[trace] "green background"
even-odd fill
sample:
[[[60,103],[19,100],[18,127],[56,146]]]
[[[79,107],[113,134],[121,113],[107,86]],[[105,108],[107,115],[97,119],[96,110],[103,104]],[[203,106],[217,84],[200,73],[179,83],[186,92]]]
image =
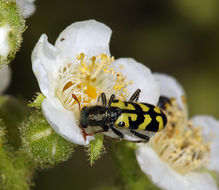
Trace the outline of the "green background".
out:
[[[31,62],[30,58],[32,50],[42,33],[48,34],[49,42],[53,44],[61,31],[67,26],[74,22],[89,19],[95,19],[108,25],[113,31],[110,45],[111,53],[115,58],[124,57],[131,57],[146,65],[154,72],[159,72],[169,74],[177,78],[184,88],[187,94],[190,116],[191,117],[197,114],[205,114],[212,115],[219,119],[218,109],[219,87],[218,89],[219,73],[219,1],[215,0],[188,0],[166,1],[160,0],[118,1],[79,0],[81,1],[65,0],[60,1],[44,0],[36,0],[36,11],[34,15],[27,19],[27,28],[23,35],[24,39],[22,46],[15,59],[11,65],[13,70],[12,81],[7,93],[19,97],[24,96],[26,100],[30,100],[39,89],[38,85],[31,68]],[[35,175],[36,190],[46,190],[51,189],[56,190],[63,189],[67,190],[74,189],[90,189],[99,184],[111,181],[116,174],[116,172],[111,160],[109,154],[104,154],[102,158],[96,162],[94,166],[90,167],[85,154],[79,146],[73,155],[72,159],[53,168],[40,171]],[[105,150],[110,150],[107,146]]]

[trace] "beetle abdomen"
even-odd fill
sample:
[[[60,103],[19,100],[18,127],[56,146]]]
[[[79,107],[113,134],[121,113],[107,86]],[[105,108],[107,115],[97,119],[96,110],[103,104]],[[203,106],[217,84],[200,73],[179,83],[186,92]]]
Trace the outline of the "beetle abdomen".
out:
[[[116,127],[133,129],[136,130],[145,130],[155,132],[162,130],[166,124],[167,119],[166,118],[165,114],[161,111],[159,107],[149,104],[145,103],[131,102],[126,102],[119,101],[112,103],[112,105],[111,106],[120,108],[121,110],[121,114],[117,119],[115,122]]]

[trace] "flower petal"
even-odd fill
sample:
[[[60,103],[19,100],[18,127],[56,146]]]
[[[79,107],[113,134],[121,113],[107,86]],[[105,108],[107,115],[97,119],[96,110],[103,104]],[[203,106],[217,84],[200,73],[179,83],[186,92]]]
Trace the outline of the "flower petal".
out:
[[[96,55],[105,54],[110,55],[109,48],[109,42],[111,34],[111,29],[105,25],[101,23],[94,20],[87,20],[89,21],[76,22],[67,27],[59,36],[57,40],[56,41],[55,45],[60,51],[61,49],[63,61],[68,62],[72,62],[76,57],[78,54],[83,53],[89,57],[98,56]]]
[[[11,78],[11,72],[10,68],[6,65],[4,65],[0,67],[0,94],[7,88],[10,82]]]
[[[3,57],[3,59],[6,59],[11,50],[9,39],[10,30],[12,30],[10,26],[8,25],[10,24],[4,24],[6,25],[2,25],[0,28],[0,58]]]
[[[181,108],[183,108],[182,96],[186,95],[181,85],[171,76],[164,74],[154,73],[155,78],[160,82],[160,92],[161,96],[165,96],[169,98],[175,97],[177,101]]]
[[[173,190],[177,189],[178,190],[207,190],[205,189],[217,190],[217,187],[213,180],[209,175],[202,173],[197,173],[193,172],[183,175],[180,174],[175,171],[166,163],[161,160],[152,148],[147,145],[141,145],[136,151],[137,160],[143,172],[159,187],[163,189]]]
[[[87,137],[86,141],[85,141],[80,128],[79,127],[74,116],[74,113],[63,108],[63,107],[60,102],[57,98],[51,98],[49,99],[45,99],[42,104],[42,107],[43,113],[46,119],[53,129],[60,135],[64,138],[76,144],[83,145],[87,145],[89,142],[89,140],[93,140],[93,137]]]
[[[218,172],[219,174],[219,160],[218,162],[219,154],[219,121],[210,116],[194,116],[196,117],[192,118],[193,124],[196,126],[201,126],[204,139],[211,142],[211,152],[210,161],[208,165],[208,167],[210,170],[214,170]]]
[[[59,61],[56,48],[49,43],[45,34],[43,34],[40,38],[33,50],[31,57],[32,63],[32,68],[35,75],[38,81],[41,91],[44,95],[48,97],[50,96],[54,96],[54,91],[57,79],[56,79],[58,67],[57,65]]]
[[[120,72],[126,77],[127,77],[128,82],[130,79],[133,83],[127,87],[129,94],[132,95],[138,88],[142,90],[141,91],[139,99],[140,102],[144,102],[156,105],[159,99],[160,93],[159,88],[159,83],[156,81],[149,68],[148,68],[142,64],[135,61],[134,59],[130,58],[121,58],[114,61],[113,65],[116,70],[116,71]]]
[[[17,4],[19,5],[21,9],[22,15],[26,18],[30,16],[34,13],[36,8],[35,9],[34,1],[36,0],[16,0]]]

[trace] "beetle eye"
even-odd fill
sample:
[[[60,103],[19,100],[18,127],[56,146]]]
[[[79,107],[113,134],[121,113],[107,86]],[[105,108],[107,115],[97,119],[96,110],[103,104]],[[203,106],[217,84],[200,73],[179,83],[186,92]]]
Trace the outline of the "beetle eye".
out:
[[[118,124],[119,127],[124,127],[125,125],[126,124],[122,121],[121,120]]]

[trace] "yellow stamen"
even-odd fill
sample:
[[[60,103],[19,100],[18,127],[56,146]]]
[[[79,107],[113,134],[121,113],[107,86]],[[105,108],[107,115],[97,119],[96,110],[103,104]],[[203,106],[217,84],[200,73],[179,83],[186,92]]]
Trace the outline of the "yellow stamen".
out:
[[[88,95],[87,96],[91,99],[96,99],[98,94],[97,95],[97,90],[94,86],[90,85],[88,85],[86,90],[83,92]]]
[[[171,104],[168,105],[166,109],[167,119],[168,120],[166,128],[161,132],[156,135],[152,140],[151,143],[157,153],[161,159],[167,163],[175,170],[180,173],[184,174],[194,170],[200,167],[208,161],[210,153],[210,143],[205,141],[202,139],[201,128],[193,126],[191,121],[187,121],[187,113],[186,108],[180,109],[175,99],[171,99]]]
[[[73,97],[72,99],[72,94],[74,94],[80,102],[81,107],[86,106],[90,104],[94,104],[98,96],[101,92],[105,92],[107,95],[107,99],[114,92],[118,99],[124,100],[128,96],[126,87],[130,84],[130,81],[126,81],[125,77],[121,73],[117,73],[111,64],[114,60],[114,57],[109,57],[105,54],[103,54],[89,58],[83,53],[82,53],[77,56],[75,61],[72,63],[65,64],[60,68],[57,88],[56,95],[59,99],[65,108],[74,111],[78,108],[75,107],[77,103]]]

